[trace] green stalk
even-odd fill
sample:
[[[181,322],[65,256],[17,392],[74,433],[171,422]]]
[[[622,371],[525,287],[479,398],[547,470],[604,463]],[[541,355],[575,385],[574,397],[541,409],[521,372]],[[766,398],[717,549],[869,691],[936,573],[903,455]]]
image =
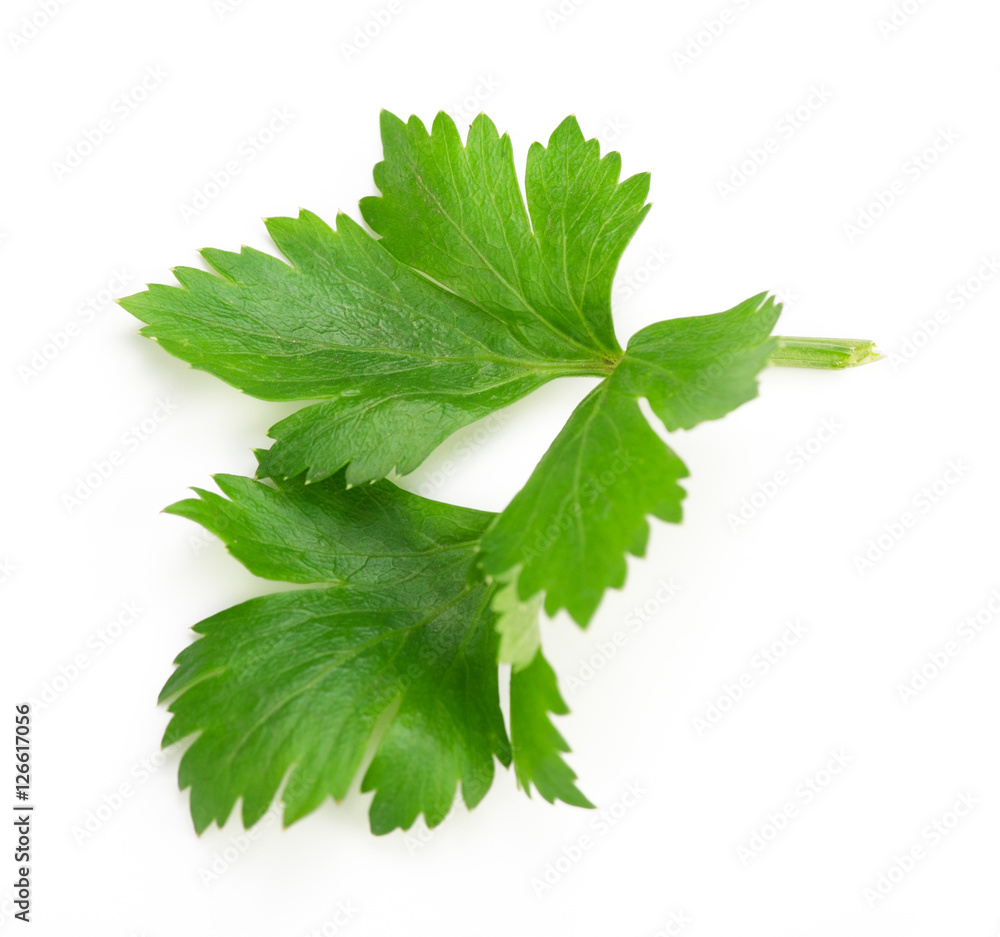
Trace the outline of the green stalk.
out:
[[[823,369],[840,369],[858,366],[879,360],[883,356],[878,352],[874,342],[866,340],[796,337],[775,336],[778,345],[768,358],[768,364],[775,366]]]

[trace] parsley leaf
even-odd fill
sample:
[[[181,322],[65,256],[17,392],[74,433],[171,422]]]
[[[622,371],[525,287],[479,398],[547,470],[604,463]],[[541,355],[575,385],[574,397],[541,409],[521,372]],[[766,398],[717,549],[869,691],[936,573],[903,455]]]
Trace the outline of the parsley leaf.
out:
[[[422,813],[432,827],[448,813],[458,788],[470,808],[486,795],[497,763],[512,765],[523,790],[589,807],[563,757],[568,748],[550,718],[568,711],[541,648],[537,615],[565,610],[585,627],[607,589],[624,585],[627,555],[644,555],[651,517],[680,523],[687,468],[642,414],[643,398],[669,433],[721,417],[757,395],[757,375],[767,365],[839,369],[878,359],[871,341],[772,337],[781,306],[763,293],[722,314],[662,321],[639,331],[622,350],[611,318],[611,282],[623,251],[647,213],[648,173],[620,180],[621,159],[585,137],[572,116],[529,151],[522,195],[509,138],[480,114],[463,142],[451,118],[439,113],[430,131],[415,117],[406,122],[382,112],[383,158],[373,171],[380,195],[361,200],[361,213],[378,238],[341,213],[334,229],[309,212],[264,222],[283,259],[255,250],[201,252],[210,270],[176,267],[177,286],[155,285],[120,302],[167,351],[259,398],[310,403],[269,429],[274,445],[259,455],[258,480],[217,475],[221,495],[203,490],[168,509],[219,534],[235,557],[259,576],[317,588],[278,593],[244,603],[197,624],[201,638],[182,652],[162,694],[173,714],[164,744],[197,735],[180,764],[197,830],[226,821],[238,799],[251,826],[280,792],[288,824],[331,797],[342,799],[359,773],[362,791],[372,791],[371,826],[376,833],[410,825]],[[573,374],[599,378],[508,507],[500,515],[431,502],[381,480],[392,472],[409,473],[452,432],[529,394],[549,380]],[[499,705],[498,665],[511,664],[509,741]]]
[[[639,174],[619,183],[621,160],[614,151],[601,159],[597,140],[585,141],[575,117],[567,117],[552,134],[547,148],[536,142],[528,152],[525,187],[527,211],[514,168],[511,143],[483,113],[472,122],[464,148],[452,118],[439,112],[430,134],[416,116],[405,123],[384,110],[380,119],[385,160],[376,166],[374,176],[382,196],[361,199],[363,217],[395,256],[515,327],[531,345],[550,357],[617,358],[620,353],[611,318],[611,283],[622,252],[648,211],[649,173]]]
[[[262,460],[262,474],[286,479],[307,471],[310,481],[324,478],[346,465],[348,482],[357,483],[382,477],[394,468],[405,474],[456,429],[522,397],[552,377],[588,371],[581,364],[546,361],[519,342],[499,320],[405,267],[346,215],[339,215],[336,232],[311,213],[265,221],[271,237],[293,265],[248,247],[237,253],[206,249],[201,254],[216,273],[184,267],[174,269],[180,287],[155,285],[120,302],[148,326],[141,330],[168,351],[258,397],[271,400],[325,399],[278,423],[270,432],[277,442]]]
[[[516,585],[522,600],[544,590],[546,612],[550,615],[565,607],[579,624],[587,624],[607,587],[620,588],[626,577],[625,552],[643,555],[648,531],[646,516],[652,514],[663,520],[680,522],[684,491],[676,482],[689,474],[681,461],[657,436],[640,411],[637,400],[604,381],[576,409],[526,483],[484,537],[481,560],[487,574],[500,576],[513,566],[522,566]]]
[[[420,589],[424,577],[439,571],[442,555],[457,563],[454,578],[463,583],[485,526],[494,517],[493,513],[446,505],[408,494],[389,484],[376,484],[346,491],[342,473],[321,484],[304,484],[298,479],[284,483],[282,491],[242,476],[220,474],[212,477],[226,497],[197,488],[193,489],[200,497],[179,502],[164,510],[198,522],[225,542],[232,555],[258,577],[302,584],[322,583],[371,588],[399,585]]]
[[[474,122],[465,148],[450,117],[439,115],[430,136],[415,117],[407,125],[385,112],[381,121],[386,158],[374,174],[385,195],[362,200],[364,217],[384,237],[377,242],[346,215],[338,215],[336,231],[311,213],[265,221],[269,234],[291,264],[249,247],[237,253],[208,249],[201,254],[214,273],[187,267],[174,269],[180,287],[156,285],[120,303],[148,326],[141,330],[171,353],[253,395],[270,400],[322,400],[281,421],[269,430],[276,443],[261,460],[262,476],[324,478],[345,466],[351,484],[412,471],[434,448],[457,429],[511,403],[557,376],[608,373],[621,353],[611,322],[611,280],[623,249],[647,212],[648,173],[619,183],[620,159],[615,152],[601,159],[597,140],[585,141],[574,118],[568,118],[553,134],[547,149],[536,143],[529,153],[527,183],[530,223],[513,167],[510,144],[483,114]]]
[[[548,718],[548,713],[565,714],[569,711],[559,692],[554,671],[539,651],[529,666],[514,672],[511,679],[511,734],[515,770],[520,784],[529,795],[532,783],[544,799],[551,803],[558,799],[572,805],[589,808],[594,806],[575,786],[576,775],[562,759],[559,753],[569,752],[569,747]]]
[[[684,490],[676,483],[689,474],[681,461],[655,433],[639,409],[637,397],[645,397],[669,430],[692,427],[703,420],[718,418],[757,395],[756,374],[764,367],[775,342],[769,336],[781,308],[763,293],[722,314],[662,321],[635,334],[615,371],[578,406],[529,479],[484,536],[481,563],[486,573],[497,577],[518,566],[518,592],[522,601],[544,590],[546,612],[551,616],[564,607],[580,625],[587,625],[607,588],[621,588],[626,578],[625,553],[643,557],[648,536],[647,514],[672,523],[681,522]]]
[[[224,539],[232,553],[257,575],[299,583],[338,583],[333,588],[286,591],[241,603],[194,626],[202,637],[183,651],[161,695],[174,715],[163,738],[165,746],[197,733],[180,764],[180,787],[191,787],[191,813],[199,833],[213,821],[223,825],[240,797],[244,825],[256,823],[282,788],[286,825],[315,809],[328,797],[343,800],[373,741],[375,754],[363,777],[361,791],[374,791],[370,823],[375,834],[410,826],[421,812],[432,828],[449,812],[459,783],[466,806],[475,807],[492,784],[495,760],[509,766],[512,758],[498,697],[496,586],[471,574],[479,537],[492,514],[428,501],[385,482],[347,489],[340,474],[317,484],[287,481],[281,491],[240,476],[220,475],[215,480],[227,498],[204,490],[167,510],[198,521]],[[558,732],[540,733],[554,688],[541,695],[519,680],[513,691],[525,753],[515,757],[518,779],[573,804],[586,801],[572,784],[551,787],[547,775],[573,777],[558,755],[567,749]]]
[[[771,335],[782,306],[764,292],[723,313],[661,321],[643,329],[630,339],[626,354],[616,369],[612,381],[618,390],[636,397],[645,397],[668,431],[691,428],[704,421],[720,418],[758,395],[757,377],[767,364],[778,343]]]

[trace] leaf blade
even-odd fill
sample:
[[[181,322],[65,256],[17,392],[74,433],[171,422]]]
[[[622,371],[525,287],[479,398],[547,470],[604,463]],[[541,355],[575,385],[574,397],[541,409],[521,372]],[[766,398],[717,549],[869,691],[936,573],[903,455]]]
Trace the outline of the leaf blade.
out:
[[[339,578],[339,586],[279,593],[242,603],[194,626],[201,637],[182,652],[161,694],[173,715],[164,737],[164,745],[198,734],[181,760],[180,787],[191,787],[191,815],[199,833],[214,821],[222,826],[241,797],[245,825],[259,821],[285,780],[285,824],[315,809],[325,798],[343,799],[369,745],[376,742],[375,757],[363,777],[362,790],[375,790],[370,817],[376,834],[411,825],[421,812],[432,827],[449,812],[458,787],[470,808],[479,802],[493,780],[493,759],[509,765],[510,750],[499,706],[495,586],[469,574],[480,534],[492,514],[431,502],[384,482],[345,490],[342,477],[307,486],[297,479],[278,491],[252,479],[222,475],[216,479],[227,498],[204,491],[175,510],[221,533],[236,556],[256,573],[297,582]],[[389,717],[386,733],[376,738],[377,726]]]
[[[564,607],[581,626],[588,624],[606,588],[621,588],[626,576],[625,554],[643,555],[648,534],[648,514],[677,524],[685,491],[676,483],[689,474],[681,461],[650,428],[634,398],[615,389],[611,378],[601,383],[576,409],[527,482],[486,531],[481,548],[481,563],[487,573],[496,577],[519,565],[518,588],[522,600],[545,591],[545,611],[551,616]]]
[[[575,785],[576,775],[560,755],[570,751],[568,744],[552,724],[548,714],[564,715],[569,711],[559,691],[553,670],[539,650],[530,665],[514,673],[511,682],[511,740],[514,765],[519,784],[529,796],[533,785],[546,802],[553,803],[558,799],[573,806],[589,808],[595,807]]]

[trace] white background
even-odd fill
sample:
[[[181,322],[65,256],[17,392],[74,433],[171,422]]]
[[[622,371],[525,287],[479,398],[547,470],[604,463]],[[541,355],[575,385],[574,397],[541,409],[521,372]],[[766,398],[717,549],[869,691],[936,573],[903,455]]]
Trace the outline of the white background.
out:
[[[630,0],[553,4],[402,0],[366,49],[344,51],[386,2],[69,2],[26,43],[11,41],[41,5],[9,0],[0,20],[3,133],[0,210],[5,454],[2,465],[3,736],[10,742],[14,702],[55,697],[34,719],[34,934],[178,935],[419,934],[636,935],[708,935],[996,935],[1000,929],[1000,758],[997,731],[1000,623],[986,605],[999,585],[996,284],[971,278],[999,252],[998,6],[986,0],[909,0],[894,32],[879,28],[892,0],[653,3]],[[176,754],[147,769],[168,717],[154,702],[194,621],[268,590],[190,522],[157,512],[218,471],[250,474],[267,427],[293,407],[258,402],[162,353],[108,297],[107,285],[124,270],[124,294],[170,278],[170,266],[197,263],[197,247],[269,246],[259,218],[309,208],[328,218],[372,192],[380,107],[429,120],[443,107],[465,124],[482,108],[513,137],[518,162],[569,113],[621,153],[626,174],[651,169],[653,209],[622,262],[615,300],[619,338],[663,317],[718,312],[765,288],[789,299],[780,332],[870,338],[899,357],[846,373],[772,370],[762,378],[760,400],[670,441],[691,469],[683,526],[655,525],[646,561],[632,561],[626,590],[608,594],[587,633],[562,617],[543,626],[545,643],[574,713],[559,721],[584,791],[616,820],[522,796],[506,771],[474,813],[459,806],[437,831],[370,835],[365,794],[325,806],[285,832],[272,822],[242,852],[238,821],[196,838],[176,778]],[[510,499],[590,383],[583,379],[556,384],[505,412],[503,426],[460,434],[406,483],[443,499],[498,510]],[[959,652],[907,705],[898,688],[950,640]],[[780,145],[744,184],[725,194],[717,185],[770,136]],[[180,211],[234,157],[241,172],[191,220]],[[907,510],[917,522],[869,568],[855,562]],[[747,671],[755,684],[700,736],[695,723]],[[752,663],[795,620],[807,631],[767,673]],[[916,843],[925,855],[876,902],[864,895]],[[904,188],[860,237],[845,227],[897,179]],[[65,498],[114,449],[124,460],[77,506]],[[938,843],[926,828],[970,792],[978,806]],[[240,153],[279,108],[295,116],[252,161]],[[158,69],[166,75],[124,119],[114,102]],[[74,169],[58,168],[105,117],[112,130]],[[129,434],[161,401],[177,408],[139,444]],[[141,610],[110,644],[100,638],[125,602]],[[765,824],[791,800],[798,813],[776,837]],[[729,516],[758,491],[756,514],[735,529]],[[0,897],[9,893],[14,869],[5,832]],[[985,627],[967,642],[957,629],[979,609]],[[594,843],[576,862],[558,859],[584,834]],[[849,763],[834,777],[821,773],[835,750]],[[0,803],[13,802],[12,745]],[[660,580],[676,583],[676,597],[656,607]],[[632,807],[615,808],[631,784],[645,792]],[[2,933],[22,929],[2,899]],[[951,137],[927,163],[920,154],[943,133]],[[633,611],[649,602],[653,616],[637,631]],[[802,106],[807,119],[794,131],[784,115]],[[610,659],[606,642],[620,631],[628,637]],[[828,99],[809,113],[812,86]],[[939,482],[933,504],[919,494]]]

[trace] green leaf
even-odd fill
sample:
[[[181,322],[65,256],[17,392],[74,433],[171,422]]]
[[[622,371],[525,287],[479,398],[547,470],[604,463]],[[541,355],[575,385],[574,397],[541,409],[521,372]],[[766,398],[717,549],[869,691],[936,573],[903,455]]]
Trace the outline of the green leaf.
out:
[[[458,579],[464,578],[485,527],[494,514],[440,503],[412,495],[387,482],[345,489],[342,473],[323,482],[305,485],[295,480],[280,491],[258,481],[236,475],[215,475],[215,482],[227,497],[195,488],[199,498],[180,501],[165,511],[192,519],[225,541],[230,552],[256,576],[296,583],[349,584],[374,588],[402,583],[414,590],[438,572],[442,560],[459,562]]]
[[[612,380],[605,380],[577,407],[524,486],[495,521],[483,539],[481,561],[485,572],[496,577],[519,565],[518,590],[522,601],[544,590],[546,612],[551,616],[564,607],[581,626],[590,620],[606,588],[621,588],[626,576],[625,552],[643,556],[648,535],[647,515],[679,523],[684,492],[676,482],[689,474],[683,464],[649,426],[635,398],[616,389]]]
[[[542,595],[537,595],[525,601],[520,599],[517,588],[517,570],[498,579],[498,586],[493,603],[493,609],[498,615],[497,630],[500,636],[498,659],[500,663],[510,663],[515,672],[531,664],[539,651],[541,644],[538,620],[542,605]]]
[[[326,797],[344,798],[372,743],[376,753],[362,781],[362,791],[376,791],[371,808],[371,827],[376,834],[411,825],[421,812],[432,827],[449,812],[458,784],[470,809],[481,800],[492,782],[494,759],[509,765],[510,751],[498,701],[496,615],[491,609],[496,587],[469,575],[477,544],[473,537],[491,515],[427,501],[386,483],[345,490],[341,478],[277,492],[249,479],[221,476],[219,482],[231,501],[207,493],[173,508],[221,533],[235,555],[256,573],[294,581],[341,581],[339,587],[286,592],[254,599],[200,622],[194,630],[203,636],[182,652],[160,698],[173,700],[164,745],[198,733],[181,761],[180,786],[191,787],[191,813],[199,833],[214,821],[222,825],[242,797],[244,825],[251,826],[265,813],[284,780],[285,824],[315,809]]]
[[[519,565],[518,594],[523,601],[544,590],[546,612],[551,616],[564,607],[581,626],[589,622],[607,588],[622,588],[627,572],[625,554],[643,557],[648,537],[647,515],[679,524],[685,491],[676,483],[689,474],[681,461],[654,432],[639,409],[638,398],[645,397],[668,429],[689,428],[704,420],[719,418],[757,395],[757,378],[775,344],[770,337],[781,307],[763,293],[724,313],[660,322],[636,334],[612,376],[603,381],[576,409],[527,482],[484,535],[481,560],[485,572],[498,578]]]
[[[569,116],[553,133],[546,148],[537,142],[529,150],[526,175],[527,211],[523,202],[514,167],[511,142],[483,113],[472,122],[465,147],[450,116],[439,112],[430,134],[416,116],[405,123],[384,110],[380,119],[385,160],[376,166],[374,176],[382,195],[361,200],[363,217],[395,256],[517,328],[532,346],[553,357],[580,356],[589,361],[594,351],[613,361],[620,353],[611,318],[611,284],[621,254],[648,211],[649,174],[639,174],[619,183],[621,162],[617,152],[601,158],[597,140],[586,141],[575,118]]]
[[[515,771],[520,784],[530,797],[531,785],[535,786],[541,796],[551,804],[557,799],[575,806],[590,808],[594,806],[575,786],[576,775],[559,755],[570,751],[567,744],[548,718],[548,712],[560,715],[568,713],[568,708],[559,692],[554,672],[539,650],[530,665],[513,673],[511,681],[511,738]]]
[[[383,158],[373,173],[381,195],[362,200],[360,211],[380,241],[343,214],[333,229],[309,212],[265,222],[283,259],[252,249],[201,252],[210,270],[176,267],[177,286],[155,285],[120,302],[168,352],[264,400],[311,402],[270,429],[274,445],[259,457],[259,473],[277,487],[229,474],[215,477],[223,494],[204,491],[167,509],[217,532],[237,559],[259,576],[322,587],[256,598],[203,621],[162,693],[173,714],[164,743],[194,736],[179,770],[198,831],[227,819],[239,799],[249,826],[281,795],[288,824],[330,798],[343,799],[356,777],[373,796],[370,821],[376,833],[410,825],[422,813],[432,827],[448,813],[458,788],[470,808],[486,794],[497,762],[514,765],[519,785],[548,799],[589,807],[562,756],[568,749],[549,716],[567,712],[553,673],[541,652],[537,613],[565,610],[581,625],[588,624],[606,589],[624,585],[627,555],[644,555],[651,517],[680,522],[686,468],[642,415],[642,398],[670,432],[722,417],[757,394],[757,375],[766,364],[818,368],[851,367],[880,357],[871,341],[771,337],[781,306],[763,293],[723,314],[660,321],[634,335],[623,353],[610,315],[612,280],[625,247],[649,210],[647,173],[622,180],[619,154],[602,154],[571,117],[528,152],[523,193],[514,167],[512,142],[480,114],[464,144],[451,118],[439,113],[431,128],[382,113]],[[549,380],[571,374],[602,379],[572,415],[525,485],[500,516],[431,502],[379,480],[392,472],[409,473],[452,432],[529,394]],[[511,738],[508,742],[498,702],[498,660],[511,664]]]
[[[271,428],[276,444],[262,462],[262,473],[287,479],[308,471],[309,480],[319,480],[346,466],[350,484],[380,478],[395,468],[408,473],[454,430],[518,399],[555,376],[592,371],[594,366],[543,359],[516,339],[499,319],[433,284],[400,263],[346,215],[339,215],[336,232],[311,213],[302,212],[297,219],[274,218],[265,222],[275,242],[293,265],[246,247],[239,254],[207,249],[201,253],[215,273],[184,267],[174,269],[180,287],[158,286],[120,301],[123,306],[148,325],[142,331],[168,351],[258,397],[271,400],[325,399]]]
[[[481,584],[432,601],[424,589],[413,597],[344,589],[292,591],[253,599],[195,625],[202,637],[178,656],[178,668],[163,689],[162,700],[179,694],[169,708],[174,715],[163,740],[166,746],[195,733],[199,735],[181,758],[180,787],[191,787],[191,814],[199,833],[213,821],[224,825],[238,797],[243,799],[242,823],[249,828],[263,816],[287,775],[289,787],[284,796],[286,825],[317,808],[327,797],[343,800],[383,715],[392,714],[389,726],[377,741],[376,755],[365,776],[362,789],[377,791],[371,807],[371,827],[376,834],[409,827],[422,812],[429,827],[438,824],[450,810],[459,781],[466,804],[473,808],[491,786],[494,758],[509,764],[509,748],[498,703],[496,645],[487,587]]]
[[[597,140],[585,141],[574,118],[563,121],[545,148],[536,143],[528,153],[526,210],[512,163],[510,142],[484,117],[476,119],[464,147],[450,118],[440,114],[430,136],[415,117],[407,125],[385,112],[382,120],[385,159],[375,170],[384,196],[363,200],[364,215],[385,238],[378,242],[343,213],[333,230],[311,212],[265,221],[273,241],[289,262],[247,247],[236,253],[206,248],[201,254],[212,272],[183,266],[173,270],[180,286],[154,285],[119,302],[146,325],[141,331],[171,353],[261,399],[318,401],[276,424],[269,433],[276,443],[261,460],[261,476],[320,480],[345,467],[350,485],[412,471],[452,432],[518,400],[554,377],[573,375],[606,375],[621,355],[611,321],[611,281],[621,253],[647,211],[648,174],[619,182],[620,158],[612,152],[601,159]]]
[[[692,428],[700,422],[720,418],[758,395],[757,379],[778,343],[770,336],[781,312],[781,305],[766,293],[762,293],[723,313],[662,321],[637,332],[629,342],[626,354],[616,369],[613,381],[621,391],[648,399],[651,407],[669,431]]]
[[[261,456],[259,476],[281,479],[294,477],[304,472],[310,480],[319,480],[340,469],[348,457],[347,478],[352,485],[380,478],[395,470],[403,476],[416,469],[426,456],[457,429],[505,407],[546,382],[540,371],[531,374],[496,371],[496,383],[476,391],[476,385],[489,379],[483,370],[468,371],[466,385],[457,369],[452,374],[428,373],[401,375],[368,384],[360,395],[348,390],[335,399],[301,409],[272,427],[268,433],[277,442]],[[431,382],[444,378],[462,386],[431,388]]]

